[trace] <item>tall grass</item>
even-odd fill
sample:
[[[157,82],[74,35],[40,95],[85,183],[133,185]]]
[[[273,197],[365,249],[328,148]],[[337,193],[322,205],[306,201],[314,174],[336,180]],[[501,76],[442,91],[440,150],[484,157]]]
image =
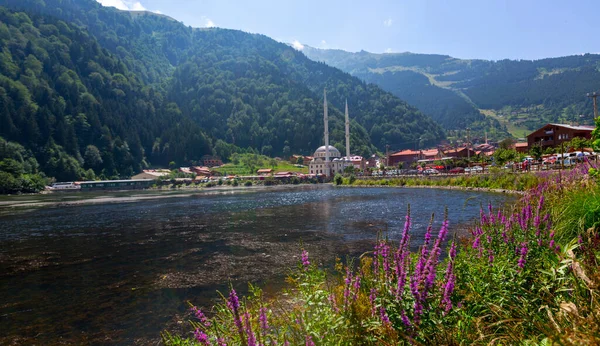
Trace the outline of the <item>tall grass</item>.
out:
[[[524,173],[518,174],[497,172],[492,174],[472,175],[465,175],[454,177],[405,177],[374,179],[357,179],[351,182],[347,179],[344,180],[344,185],[367,186],[451,186],[475,188],[500,189],[518,191],[524,191],[537,186],[541,179],[540,174],[534,173]]]
[[[597,182],[588,177],[583,167],[568,174],[543,174],[534,176],[537,182],[516,205],[500,208],[489,205],[472,225],[468,237],[449,240],[450,228],[446,220],[438,231],[428,226],[421,248],[415,253],[409,253],[412,221],[408,212],[401,239],[378,239],[374,250],[344,264],[337,262],[338,275],[332,276],[317,266],[306,251],[302,252],[301,261],[289,279],[290,289],[276,299],[265,299],[259,289],[251,285],[249,297],[239,298],[233,289],[211,311],[213,317],[207,318],[199,309],[193,308],[190,334],[182,336],[162,335],[167,345],[334,345],[463,344],[598,344],[600,340],[600,310],[598,306],[600,279],[600,236],[598,232],[600,193]]]

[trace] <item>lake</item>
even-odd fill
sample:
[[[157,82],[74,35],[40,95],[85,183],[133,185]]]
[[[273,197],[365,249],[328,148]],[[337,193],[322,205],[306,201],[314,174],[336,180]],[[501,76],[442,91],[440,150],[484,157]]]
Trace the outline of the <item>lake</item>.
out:
[[[285,276],[297,264],[302,245],[308,250],[312,261],[330,267],[337,257],[356,256],[371,249],[378,232],[385,232],[392,239],[399,239],[409,202],[413,221],[412,246],[415,250],[420,244],[432,212],[436,214],[435,225],[439,228],[447,206],[451,232],[464,230],[464,225],[478,217],[481,204],[502,205],[516,197],[500,194],[457,190],[394,188],[344,188],[327,185],[312,185],[267,189],[214,190],[183,194],[138,193],[91,195],[94,203],[86,203],[86,193],[75,193],[78,203],[64,205],[50,203],[71,198],[66,195],[43,196],[46,207],[7,208],[12,199],[3,197],[0,215],[0,344],[105,344],[110,345],[155,344],[164,329],[190,330],[185,321],[189,301],[200,306],[210,306],[218,296],[216,290],[226,291],[229,282],[243,293],[248,282],[261,284],[270,293],[282,287]],[[20,201],[31,201],[33,197],[24,197]]]

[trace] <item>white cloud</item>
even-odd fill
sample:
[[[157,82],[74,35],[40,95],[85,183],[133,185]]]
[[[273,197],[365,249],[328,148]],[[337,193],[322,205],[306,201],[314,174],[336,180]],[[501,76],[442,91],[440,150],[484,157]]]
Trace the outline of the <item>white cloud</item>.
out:
[[[383,25],[387,27],[388,27],[392,26],[393,22],[394,21],[390,18],[386,19],[388,20],[384,20]]]
[[[153,11],[154,13],[159,14],[163,14],[160,10],[157,10]]]
[[[329,47],[328,43],[324,40],[322,40],[320,44],[320,48],[325,49],[327,49]]]
[[[304,49],[304,45],[301,44],[298,40],[294,40],[292,44],[292,47],[296,49],[296,50],[300,50]]]
[[[204,27],[209,28],[216,27],[216,24],[209,18],[205,16],[203,16],[202,15],[201,20],[203,24],[201,24],[203,28]]]
[[[393,53],[394,51],[390,48],[386,48],[385,51],[385,53]]]
[[[140,1],[130,0],[97,0],[100,4],[106,7],[114,7],[120,10],[129,11],[147,11],[147,9],[142,5]],[[163,12],[158,11],[152,11],[160,14]]]

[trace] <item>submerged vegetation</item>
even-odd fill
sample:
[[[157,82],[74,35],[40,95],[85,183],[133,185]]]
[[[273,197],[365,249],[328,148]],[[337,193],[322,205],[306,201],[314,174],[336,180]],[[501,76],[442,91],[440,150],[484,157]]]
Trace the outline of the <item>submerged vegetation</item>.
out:
[[[266,299],[258,288],[251,286],[249,297],[239,298],[233,288],[222,302],[206,312],[210,319],[199,308],[193,307],[192,332],[187,337],[163,333],[163,341],[168,345],[254,345],[431,344],[553,344],[593,344],[600,341],[600,318],[598,306],[600,239],[598,228],[600,221],[600,191],[596,180],[588,176],[589,164],[585,164],[565,174],[555,173],[524,175],[531,186],[517,204],[504,208],[489,205],[481,210],[480,219],[471,226],[465,237],[451,237],[452,229],[445,220],[438,230],[429,225],[418,252],[409,252],[412,221],[408,212],[401,239],[379,239],[373,252],[363,254],[360,258],[336,263],[337,275],[332,276],[303,250],[298,268],[289,276],[291,288],[276,299]]]

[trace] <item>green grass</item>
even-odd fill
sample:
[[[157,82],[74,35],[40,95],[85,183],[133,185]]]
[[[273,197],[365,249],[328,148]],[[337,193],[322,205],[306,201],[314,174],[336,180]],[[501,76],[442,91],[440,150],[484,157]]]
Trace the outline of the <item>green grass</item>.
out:
[[[497,120],[503,125],[505,125],[509,134],[516,138],[522,138],[524,134],[526,134],[531,132],[527,127],[514,124],[514,122],[508,121],[507,117],[502,117],[498,116],[494,110],[486,109],[480,109],[481,113],[482,113],[486,116],[488,116]]]
[[[216,168],[213,170],[222,174],[227,173],[227,175],[251,175],[256,174],[256,171],[252,172],[249,167],[241,163],[236,165],[232,163],[228,163]],[[276,167],[274,168],[274,172],[296,172],[306,174],[308,174],[308,167],[306,166],[301,168],[296,166],[292,164],[287,161],[278,161]],[[273,169],[273,166],[264,165],[266,166],[258,166],[254,169]]]

